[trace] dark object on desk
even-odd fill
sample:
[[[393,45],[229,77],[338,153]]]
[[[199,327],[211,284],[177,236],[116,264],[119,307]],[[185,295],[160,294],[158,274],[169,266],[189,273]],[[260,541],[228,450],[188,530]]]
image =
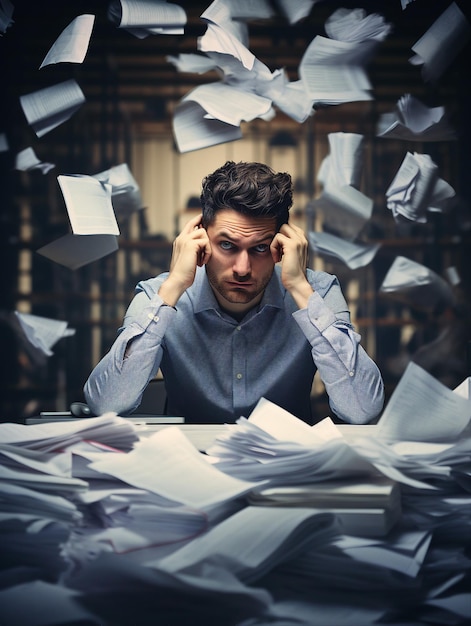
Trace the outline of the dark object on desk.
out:
[[[82,402],[72,402],[70,406],[70,412],[72,416],[77,417],[89,417],[93,416],[90,407],[86,404]]]

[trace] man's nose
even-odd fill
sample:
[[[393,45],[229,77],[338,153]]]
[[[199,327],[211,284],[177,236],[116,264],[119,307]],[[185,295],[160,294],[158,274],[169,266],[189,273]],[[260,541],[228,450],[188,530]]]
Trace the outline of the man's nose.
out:
[[[250,259],[249,255],[247,251],[239,251],[236,256],[233,266],[233,270],[234,274],[242,277],[250,274],[251,270]]]

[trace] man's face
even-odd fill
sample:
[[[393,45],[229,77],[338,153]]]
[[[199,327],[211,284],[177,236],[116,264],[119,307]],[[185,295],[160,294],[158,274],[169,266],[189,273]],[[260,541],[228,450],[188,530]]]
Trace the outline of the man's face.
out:
[[[276,217],[253,217],[241,214],[231,209],[222,209],[217,212],[214,222],[208,227],[207,231],[211,246],[211,256],[206,266],[207,276],[218,301],[223,308],[232,312],[245,312],[254,306],[261,300],[264,290],[272,275],[275,264],[270,249],[270,244],[276,233]]]

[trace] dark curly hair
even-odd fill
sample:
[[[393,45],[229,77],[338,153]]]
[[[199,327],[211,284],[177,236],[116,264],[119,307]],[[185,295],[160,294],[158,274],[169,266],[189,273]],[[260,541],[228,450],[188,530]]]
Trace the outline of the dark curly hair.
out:
[[[203,179],[200,199],[202,208],[202,224],[206,228],[214,221],[217,211],[221,209],[233,209],[243,214],[258,217],[276,217],[278,229],[288,221],[290,208],[293,201],[292,179],[288,173],[277,173],[267,165],[255,162],[238,162],[229,161]]]

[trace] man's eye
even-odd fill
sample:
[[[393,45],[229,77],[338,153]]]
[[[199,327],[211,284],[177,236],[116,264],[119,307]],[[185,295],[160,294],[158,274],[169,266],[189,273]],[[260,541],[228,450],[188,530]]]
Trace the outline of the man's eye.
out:
[[[269,247],[268,244],[258,244],[258,245],[254,247],[255,252],[259,253],[263,253],[267,251]]]
[[[224,250],[230,250],[233,248],[233,244],[231,242],[227,241],[221,241],[220,243],[220,247]]]

